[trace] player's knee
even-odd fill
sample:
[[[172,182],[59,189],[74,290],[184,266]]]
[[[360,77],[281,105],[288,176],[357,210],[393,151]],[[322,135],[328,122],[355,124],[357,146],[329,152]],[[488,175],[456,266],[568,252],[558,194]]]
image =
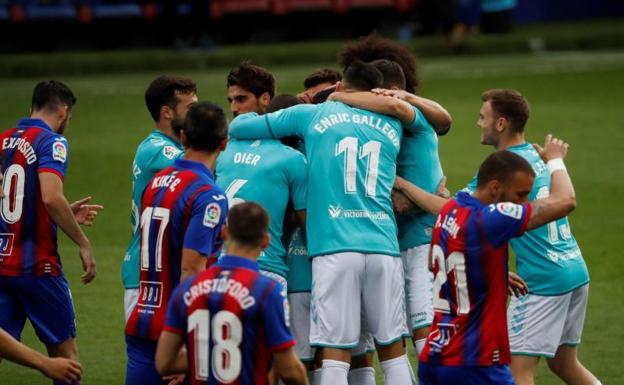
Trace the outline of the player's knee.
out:
[[[548,360],[548,365],[550,370],[559,377],[564,379],[574,377],[576,371],[580,366],[578,360],[574,357],[570,357],[567,359],[563,359],[559,357],[555,357],[555,358]]]

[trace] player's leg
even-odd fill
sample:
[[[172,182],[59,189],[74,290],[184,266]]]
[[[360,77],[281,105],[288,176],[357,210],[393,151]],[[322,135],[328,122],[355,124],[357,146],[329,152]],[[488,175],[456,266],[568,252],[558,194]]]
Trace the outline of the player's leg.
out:
[[[138,301],[139,291],[138,287],[131,289],[124,289],[124,309],[125,321],[127,322],[132,312]]]
[[[156,342],[141,338],[126,335],[127,353],[128,359],[125,385],[133,385],[137,384],[144,385],[166,385],[169,381],[163,381],[157,372],[155,366],[155,362]]]
[[[349,385],[375,385],[375,371],[373,363],[373,359],[375,348],[373,337],[369,330],[365,320],[364,311],[362,311],[363,318],[361,320],[361,336],[357,347],[353,349],[348,380]]]
[[[529,294],[521,297],[512,297],[507,310],[508,328],[510,348],[512,355],[511,371],[515,380],[518,385],[534,385],[534,376],[540,357],[553,358],[557,350],[564,326],[570,296],[566,294],[562,296],[541,296]]]
[[[297,356],[305,366],[308,373],[309,382],[312,384],[314,375],[313,371],[315,370],[314,362],[315,354],[315,349],[311,347],[309,338],[310,334],[310,292],[297,292],[288,294],[288,299],[290,306],[290,328],[297,343],[294,348]]]
[[[14,279],[13,277],[0,277],[0,328],[2,328],[14,338],[19,341],[27,318],[26,314],[18,298],[14,293],[14,289],[12,283]]]
[[[577,347],[580,343],[587,305],[588,295],[588,285],[584,285],[570,293],[570,299],[568,311],[564,328],[560,343],[554,358],[548,360],[549,369],[569,385],[592,385],[599,384],[598,379],[587,369],[579,362],[577,355]]]
[[[425,244],[420,246],[408,249],[401,253],[405,276],[405,282],[406,302],[408,326],[412,333],[412,340],[414,344],[416,357],[422,350],[429,332],[429,328],[433,319],[433,276],[428,267],[428,260],[429,244]]]
[[[360,333],[361,287],[365,265],[365,258],[363,254],[348,252],[315,257],[312,261],[311,329],[310,334],[311,346],[322,347],[322,368],[321,385],[347,385],[348,370],[351,357],[351,349],[357,346]]]
[[[384,373],[385,383],[389,385],[400,384],[410,384],[413,380],[413,374],[405,350],[402,337],[406,334],[406,315],[403,270],[401,258],[386,255],[370,254],[366,256],[366,274],[362,290],[363,305],[368,326],[375,340],[380,364]]]

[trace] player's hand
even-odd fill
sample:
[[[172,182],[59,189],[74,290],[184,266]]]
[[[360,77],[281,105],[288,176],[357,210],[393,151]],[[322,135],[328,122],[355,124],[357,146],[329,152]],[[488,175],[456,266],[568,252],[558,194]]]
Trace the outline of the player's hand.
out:
[[[52,358],[47,358],[41,370],[44,375],[55,380],[70,384],[81,379],[82,372],[82,368],[80,363],[74,360],[60,357]]]
[[[394,211],[397,213],[405,215],[406,214],[415,214],[423,212],[419,207],[412,202],[405,194],[400,191],[393,189],[391,195]]]
[[[95,278],[96,274],[96,266],[95,259],[90,244],[86,246],[80,247],[80,255],[82,262],[84,274],[81,277],[81,281],[84,285],[90,282]]]
[[[451,197],[450,191],[446,188],[446,184],[447,178],[446,176],[443,176],[438,185],[434,194],[445,199],[450,199]]]
[[[183,383],[185,378],[185,374],[174,374],[176,375],[172,375],[161,377],[165,381],[169,381],[167,385],[178,385]]]
[[[90,195],[71,204],[70,206],[77,222],[82,225],[91,226],[93,222],[98,214],[98,212],[104,208],[102,205],[88,204],[91,199]]]
[[[560,139],[554,137],[550,134],[548,134],[545,139],[545,142],[543,148],[536,144],[532,144],[537,151],[544,162],[554,159],[559,158],[563,159],[566,155],[569,147],[569,144]]]
[[[515,297],[523,296],[528,294],[528,287],[524,280],[520,276],[513,272],[509,272],[508,277],[508,291],[510,296],[517,296]]]
[[[409,93],[403,90],[395,90],[376,88],[378,89],[374,89],[370,92],[376,93],[375,94],[387,96],[396,98],[402,100],[406,100],[408,97]]]

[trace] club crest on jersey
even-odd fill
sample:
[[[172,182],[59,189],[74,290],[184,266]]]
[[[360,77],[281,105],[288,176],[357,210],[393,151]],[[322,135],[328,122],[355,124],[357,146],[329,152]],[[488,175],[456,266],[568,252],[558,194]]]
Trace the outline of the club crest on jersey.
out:
[[[523,211],[523,206],[507,202],[495,204],[497,209],[503,215],[511,217],[515,219],[521,219]]]
[[[218,224],[220,220],[221,208],[218,204],[213,202],[207,205],[203,221],[203,225],[210,228],[215,228]]]
[[[172,146],[165,146],[163,149],[163,155],[167,158],[171,160],[172,158],[173,160],[175,156],[181,152],[181,151]]]
[[[67,158],[67,149],[64,143],[59,141],[56,141],[52,146],[52,155],[54,160],[59,161],[63,163],[65,163]]]

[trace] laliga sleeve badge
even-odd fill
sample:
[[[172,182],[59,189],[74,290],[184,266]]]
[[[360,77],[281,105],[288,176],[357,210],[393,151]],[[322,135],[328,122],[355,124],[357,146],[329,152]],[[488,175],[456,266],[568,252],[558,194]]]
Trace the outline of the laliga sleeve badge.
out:
[[[53,143],[52,148],[52,155],[54,160],[59,161],[63,163],[65,163],[67,158],[67,149],[66,145],[62,142],[61,141],[57,141]]]
[[[221,208],[218,203],[211,202],[213,203],[208,204],[206,208],[203,221],[203,225],[210,228],[215,228],[219,223],[221,215]]]
[[[524,206],[515,204],[509,202],[497,203],[496,206],[497,210],[503,215],[511,217],[515,219],[522,219],[523,207]]]
[[[165,146],[163,149],[163,154],[166,158],[171,160],[175,158],[181,151],[172,146]]]

